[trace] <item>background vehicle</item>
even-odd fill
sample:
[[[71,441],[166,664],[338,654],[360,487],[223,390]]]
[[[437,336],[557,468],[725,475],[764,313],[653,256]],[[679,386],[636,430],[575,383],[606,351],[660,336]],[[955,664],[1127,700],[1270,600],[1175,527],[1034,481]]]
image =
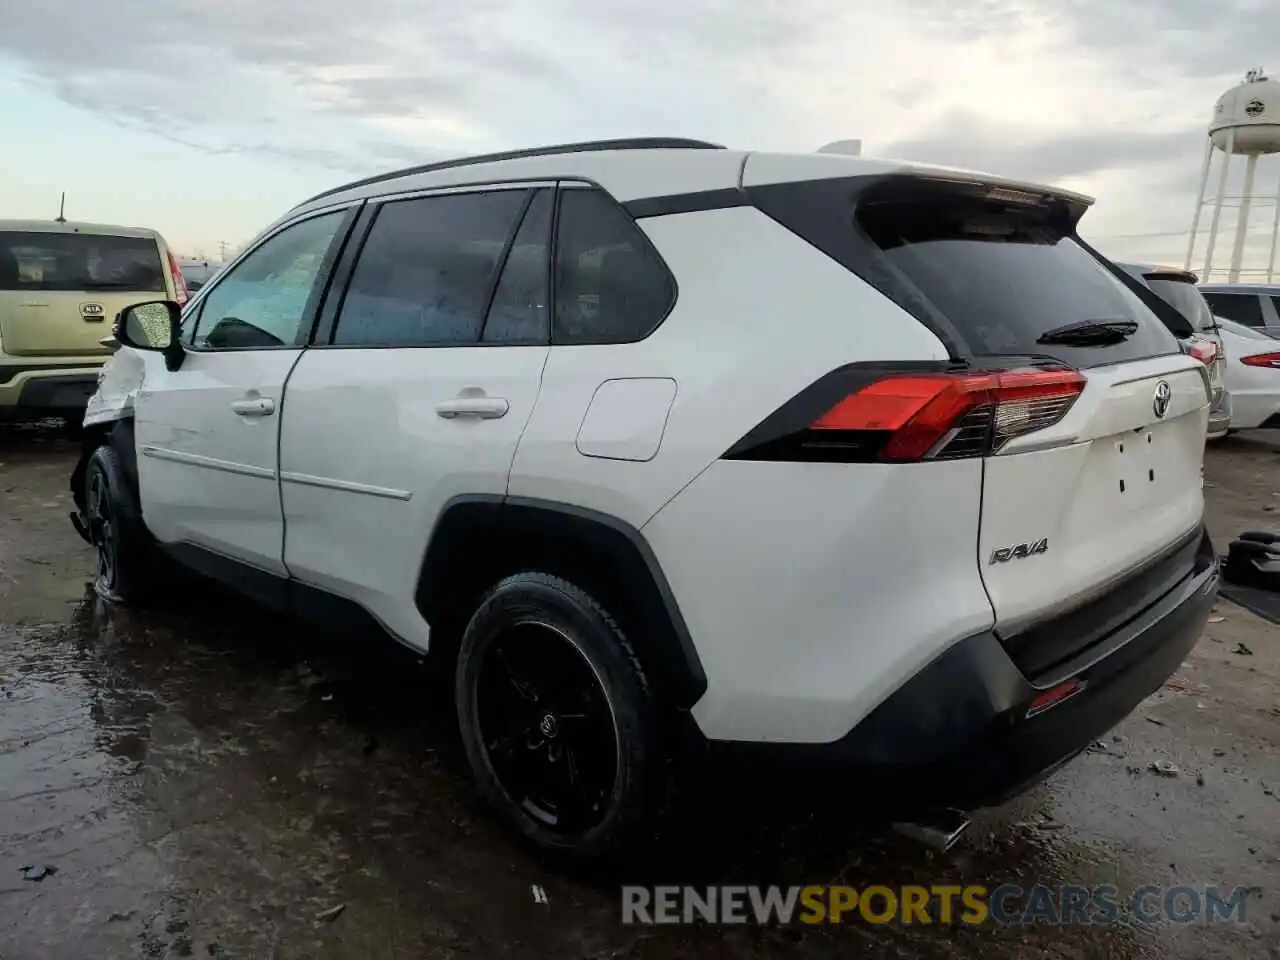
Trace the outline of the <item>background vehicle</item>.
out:
[[[181,261],[180,268],[189,290],[193,293],[199,290],[219,269],[220,265],[206,260],[188,259]]]
[[[1212,397],[1207,433],[1209,439],[1219,439],[1226,435],[1232,420],[1232,398],[1225,380],[1226,364],[1223,341],[1213,314],[1196,287],[1196,275],[1185,271],[1143,264],[1118,264],[1141,281],[1191,323],[1195,334],[1179,336],[1187,350],[1209,368]]]
[[[1245,326],[1257,329],[1273,337],[1280,336],[1280,285],[1236,284],[1201,284],[1200,289],[1215,315]]]
[[[452,664],[461,736],[483,795],[543,850],[584,859],[642,844],[662,815],[683,750],[742,752],[869,772],[903,807],[997,804],[1079,752],[1163,683],[1198,638],[1216,592],[1217,560],[1203,528],[1202,460],[1209,403],[1208,376],[1151,310],[1177,312],[1079,241],[1074,228],[1090,202],[1077,194],[975,174],[849,156],[748,153],[693,141],[648,140],[570,145],[428,165],[335,188],[288,212],[179,311],[170,303],[138,304],[123,315],[115,371],[136,363],[133,384],[106,376],[100,394],[133,397],[129,419],[93,425],[73,481],[80,530],[99,552],[99,590],[129,600],[155,588],[146,559],[155,549],[317,622],[383,630]]]
[[[87,223],[0,220],[0,421],[64,417],[76,425],[96,388],[99,369],[111,351],[102,341],[111,335],[111,319],[129,303],[161,296],[183,303],[188,295],[179,270],[162,237],[153,230]]]
[[[1262,428],[1280,427],[1280,342],[1258,330],[1220,318],[1219,325],[1227,346],[1228,358],[1226,380],[1233,397],[1232,430]]]

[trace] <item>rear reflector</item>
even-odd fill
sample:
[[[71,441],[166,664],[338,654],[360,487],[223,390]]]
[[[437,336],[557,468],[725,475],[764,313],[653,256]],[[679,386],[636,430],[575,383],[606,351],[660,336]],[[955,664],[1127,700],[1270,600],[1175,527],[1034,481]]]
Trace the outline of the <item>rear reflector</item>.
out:
[[[1026,719],[1032,717],[1062,703],[1084,690],[1084,683],[1078,680],[1072,679],[1063,682],[1043,692],[1032,701],[1025,715]]]
[[[889,375],[843,398],[810,425],[810,430],[852,433],[890,432],[875,458],[886,463],[990,455],[1014,438],[1039,430],[1061,421],[1084,388],[1085,377],[1071,369],[1031,370],[950,374],[933,373]]]
[[[1280,352],[1275,353],[1261,354],[1242,358],[1241,362],[1250,366],[1268,368],[1280,368]]]

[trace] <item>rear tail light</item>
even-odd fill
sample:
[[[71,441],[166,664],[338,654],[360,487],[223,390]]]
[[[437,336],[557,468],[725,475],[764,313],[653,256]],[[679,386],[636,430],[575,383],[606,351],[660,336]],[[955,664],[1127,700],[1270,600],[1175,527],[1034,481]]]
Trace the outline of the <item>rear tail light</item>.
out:
[[[1212,341],[1200,341],[1190,346],[1189,351],[1190,355],[1207,366],[1211,364],[1218,359],[1219,355],[1218,345]]]
[[[1251,356],[1241,358],[1241,362],[1249,366],[1269,368],[1280,368],[1280,353],[1268,353]]]
[[[1028,370],[954,375],[911,375],[887,377],[845,398],[812,424],[812,430],[892,431],[879,453],[878,460],[897,462],[985,455],[996,451],[1012,438],[1045,428],[1061,420],[1084,388],[1084,376],[1071,370],[1053,371]]]
[[[849,392],[800,429],[754,446],[745,442],[728,455],[742,459],[833,460],[844,462],[906,462],[988,456],[998,451],[1011,440],[1060,422],[1084,389],[1085,378],[1075,370],[1059,368],[984,372],[930,372],[890,373]]]
[[[168,268],[172,281],[175,294],[175,300],[180,306],[184,306],[190,298],[190,292],[181,269],[172,252],[166,251]]]

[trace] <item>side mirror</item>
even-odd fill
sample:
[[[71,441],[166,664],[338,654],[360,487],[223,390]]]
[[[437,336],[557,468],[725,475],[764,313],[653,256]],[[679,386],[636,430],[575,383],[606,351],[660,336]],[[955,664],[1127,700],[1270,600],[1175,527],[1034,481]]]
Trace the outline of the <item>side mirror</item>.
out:
[[[181,307],[174,301],[150,301],[129,306],[117,315],[114,330],[115,339],[121,344],[140,350],[158,352],[165,356],[167,368],[172,371],[180,367],[185,356],[180,340]]]

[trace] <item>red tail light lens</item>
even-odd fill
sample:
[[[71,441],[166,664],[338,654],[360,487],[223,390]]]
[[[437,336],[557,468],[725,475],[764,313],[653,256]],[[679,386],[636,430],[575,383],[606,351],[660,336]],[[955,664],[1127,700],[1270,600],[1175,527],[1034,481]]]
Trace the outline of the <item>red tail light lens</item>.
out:
[[[1249,366],[1269,368],[1280,368],[1280,352],[1275,353],[1261,354],[1242,358],[1241,362]]]
[[[190,298],[190,292],[179,264],[171,252],[167,252],[167,261],[175,292],[175,300],[180,306],[184,306]]]
[[[1219,353],[1217,344],[1212,341],[1200,341],[1191,346],[1189,351],[1190,355],[1207,366],[1217,360]]]
[[[812,431],[887,431],[891,433],[875,458],[888,463],[987,455],[996,452],[1011,439],[1059,423],[1083,390],[1086,378],[1074,370],[1017,370],[1013,371],[952,374],[908,374],[887,376],[845,397],[810,425]]]

